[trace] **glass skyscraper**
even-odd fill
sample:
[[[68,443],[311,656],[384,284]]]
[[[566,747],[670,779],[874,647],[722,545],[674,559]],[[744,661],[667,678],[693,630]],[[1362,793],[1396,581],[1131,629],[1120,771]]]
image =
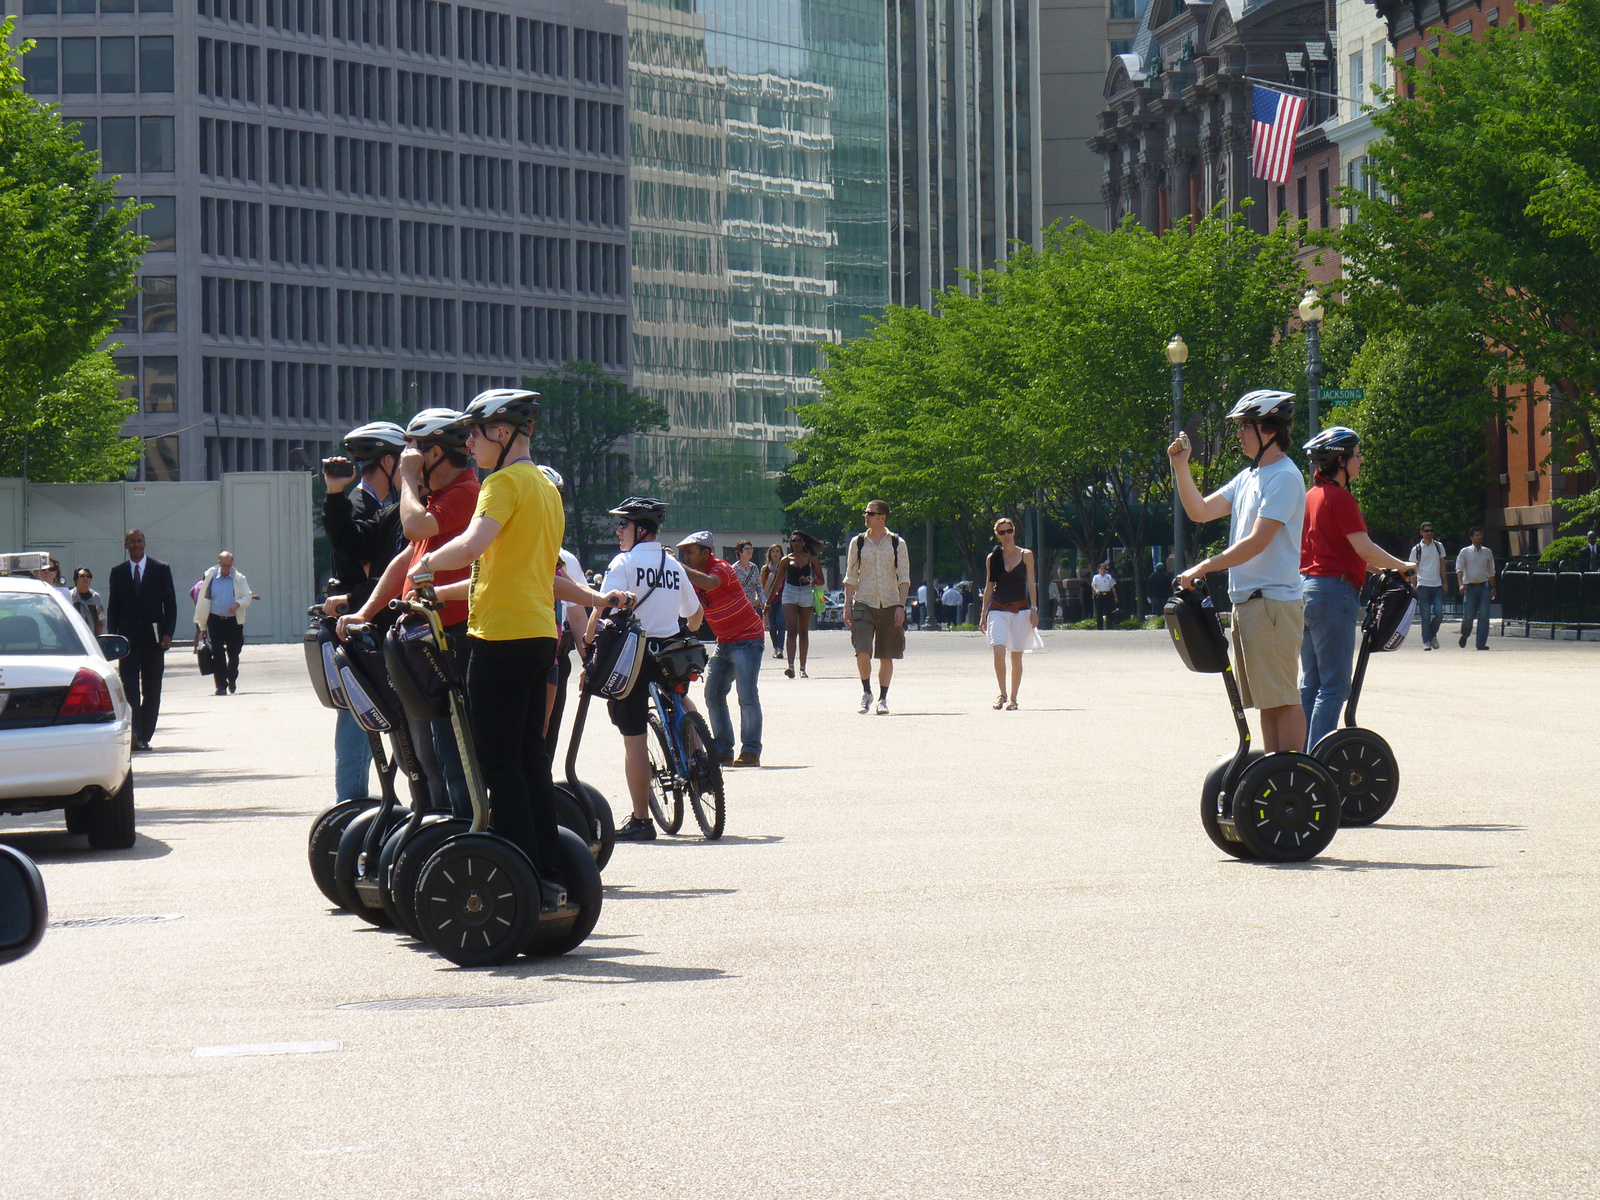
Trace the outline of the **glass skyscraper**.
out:
[[[630,0],[629,29],[634,385],[667,406],[672,432],[636,438],[634,463],[638,481],[673,503],[672,527],[765,534],[785,527],[775,481],[799,428],[793,409],[814,397],[818,385],[812,374],[827,346],[858,335],[889,300],[885,25],[882,6],[865,0]]]

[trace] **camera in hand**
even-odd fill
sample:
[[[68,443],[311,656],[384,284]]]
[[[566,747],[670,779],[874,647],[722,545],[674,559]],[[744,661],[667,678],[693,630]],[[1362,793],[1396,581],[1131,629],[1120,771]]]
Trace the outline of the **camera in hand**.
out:
[[[347,459],[335,456],[323,459],[321,463],[322,470],[325,474],[338,478],[348,478],[355,475],[355,464]]]

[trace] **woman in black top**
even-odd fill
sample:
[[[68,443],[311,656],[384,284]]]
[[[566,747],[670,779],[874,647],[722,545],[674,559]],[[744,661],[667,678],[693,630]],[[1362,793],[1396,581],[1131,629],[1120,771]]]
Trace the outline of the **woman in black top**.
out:
[[[772,574],[767,593],[767,602],[770,607],[781,586],[781,606],[787,633],[785,677],[794,678],[796,654],[798,650],[800,676],[808,678],[806,670],[809,641],[809,626],[814,607],[815,586],[824,583],[823,569],[817,555],[823,544],[804,530],[795,530],[790,537],[790,551],[779,562]]]
[[[1017,697],[1022,671],[1022,654],[1043,644],[1037,635],[1038,614],[1033,552],[1015,545],[1015,524],[1010,518],[1001,518],[993,526],[1000,544],[989,555],[979,624],[992,648],[999,695],[992,708],[1014,711],[1018,708]],[[1009,695],[1007,690],[1006,659],[1008,652],[1012,663]]]

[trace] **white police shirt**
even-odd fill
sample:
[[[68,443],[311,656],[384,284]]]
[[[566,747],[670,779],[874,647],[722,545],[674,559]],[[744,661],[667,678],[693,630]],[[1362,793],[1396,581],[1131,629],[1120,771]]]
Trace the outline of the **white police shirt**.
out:
[[[641,601],[636,607],[636,614],[647,636],[654,638],[675,636],[679,631],[678,618],[692,616],[700,607],[700,603],[681,565],[654,540],[636,545],[631,551],[616,556],[608,566],[600,591],[621,590],[631,592]]]

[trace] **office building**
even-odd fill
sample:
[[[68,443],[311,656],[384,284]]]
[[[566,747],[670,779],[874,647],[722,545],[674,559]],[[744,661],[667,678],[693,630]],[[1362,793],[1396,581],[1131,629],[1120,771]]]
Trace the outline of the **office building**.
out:
[[[456,5],[430,0],[138,0],[6,0],[19,17],[17,35],[39,41],[24,61],[27,90],[77,124],[122,193],[152,205],[140,220],[151,245],[140,271],[141,288],[123,315],[117,354],[141,407],[126,431],[147,438],[144,479],[211,479],[226,471],[276,469],[331,451],[344,430],[387,412],[402,418],[420,407],[461,404],[482,388],[512,384],[571,359],[593,360],[624,379],[630,369],[625,9],[595,0],[537,0]]]

